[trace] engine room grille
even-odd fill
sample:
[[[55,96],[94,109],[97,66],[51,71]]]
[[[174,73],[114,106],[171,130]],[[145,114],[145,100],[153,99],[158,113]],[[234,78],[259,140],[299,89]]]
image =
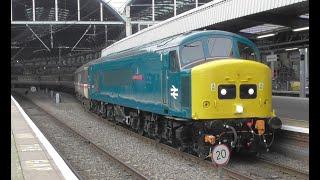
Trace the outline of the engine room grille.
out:
[[[186,77],[181,77],[181,106],[184,107],[190,107],[190,100],[191,102],[190,95],[191,97],[190,92],[191,94],[190,90],[191,88],[190,83],[191,85],[190,81],[190,77],[188,76],[184,76]]]

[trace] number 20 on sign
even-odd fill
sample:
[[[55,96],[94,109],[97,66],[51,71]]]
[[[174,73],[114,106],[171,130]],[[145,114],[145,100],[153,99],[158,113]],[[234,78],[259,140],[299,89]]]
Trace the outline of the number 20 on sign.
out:
[[[222,166],[227,164],[230,158],[230,152],[229,148],[225,145],[224,144],[221,144],[214,146],[212,152],[212,161],[214,164],[214,165],[218,166]]]

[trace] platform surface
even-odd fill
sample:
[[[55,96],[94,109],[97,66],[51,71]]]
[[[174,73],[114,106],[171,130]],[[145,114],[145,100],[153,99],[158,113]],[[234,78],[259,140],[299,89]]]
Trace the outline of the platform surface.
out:
[[[273,96],[272,99],[273,103],[273,107],[276,111],[276,115],[280,118],[283,124],[283,125],[282,129],[285,130],[298,132],[305,133],[309,133],[309,98],[289,97],[277,96]]]
[[[305,121],[309,121],[309,98],[290,97],[278,96],[273,96],[272,99],[273,105],[273,109],[275,109],[276,113],[276,115],[283,119],[287,121],[295,121],[300,122]]]
[[[56,160],[54,160],[50,154],[47,150],[48,149],[42,141],[43,138],[39,139],[40,135],[32,128],[27,120],[13,100],[11,100],[11,176],[13,180],[18,180],[22,179],[27,180],[61,180],[66,178],[61,171],[56,164]],[[66,171],[70,171],[70,169],[66,169]],[[73,176],[71,179],[75,179]]]

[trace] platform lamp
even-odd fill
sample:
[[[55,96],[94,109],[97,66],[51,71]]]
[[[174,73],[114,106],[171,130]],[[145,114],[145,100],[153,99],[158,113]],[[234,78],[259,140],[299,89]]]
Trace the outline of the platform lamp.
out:
[[[302,31],[307,30],[309,30],[309,26],[304,27],[298,28],[293,29],[294,32]]]

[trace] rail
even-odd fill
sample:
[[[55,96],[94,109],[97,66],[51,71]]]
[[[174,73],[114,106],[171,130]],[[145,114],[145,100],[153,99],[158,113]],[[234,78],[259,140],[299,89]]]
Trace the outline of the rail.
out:
[[[277,168],[281,171],[289,174],[295,175],[295,176],[300,178],[303,179],[308,179],[309,177],[309,173],[304,171],[300,170],[284,165],[268,160],[260,157],[256,159],[258,160],[257,161],[261,162],[273,168]]]

